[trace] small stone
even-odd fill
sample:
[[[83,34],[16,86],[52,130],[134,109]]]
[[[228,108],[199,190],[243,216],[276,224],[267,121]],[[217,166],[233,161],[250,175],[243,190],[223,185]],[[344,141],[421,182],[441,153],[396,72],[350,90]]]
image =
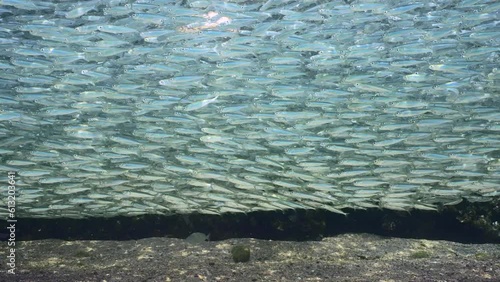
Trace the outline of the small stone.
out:
[[[248,246],[240,245],[235,245],[231,250],[232,257],[234,262],[248,262],[250,258],[250,249]]]

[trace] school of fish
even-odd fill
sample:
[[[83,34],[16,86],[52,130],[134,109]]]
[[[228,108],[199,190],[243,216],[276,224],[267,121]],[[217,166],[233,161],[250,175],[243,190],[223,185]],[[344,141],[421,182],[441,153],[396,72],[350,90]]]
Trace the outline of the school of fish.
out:
[[[241,213],[263,210],[322,209],[344,214],[346,209],[386,208],[393,210],[434,210],[463,201],[487,201],[500,197],[500,1],[490,0],[383,1],[213,0],[100,0],[80,1],[0,0],[0,172],[6,188],[8,171],[16,171],[16,216],[85,218],[124,215],[201,213],[206,214]],[[0,216],[7,216],[7,193],[0,197]]]

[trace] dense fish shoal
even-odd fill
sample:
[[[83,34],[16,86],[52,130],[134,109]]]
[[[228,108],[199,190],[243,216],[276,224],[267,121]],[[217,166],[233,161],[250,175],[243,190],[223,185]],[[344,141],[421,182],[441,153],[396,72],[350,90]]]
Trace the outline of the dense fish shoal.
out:
[[[471,201],[488,201],[500,195],[500,52],[500,4],[496,1],[323,1],[230,1],[114,0],[70,1],[0,0],[0,170],[16,186],[17,217],[82,217],[150,214],[197,213],[213,214],[292,209],[324,209],[342,214],[345,208],[363,209],[379,207],[405,211],[413,209],[436,210],[442,205],[453,205],[465,198]],[[0,199],[7,207],[7,197]]]

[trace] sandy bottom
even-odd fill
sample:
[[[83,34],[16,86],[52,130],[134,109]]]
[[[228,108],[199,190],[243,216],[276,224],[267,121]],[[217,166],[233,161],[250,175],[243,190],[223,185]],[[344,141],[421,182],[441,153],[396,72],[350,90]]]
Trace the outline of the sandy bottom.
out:
[[[16,249],[16,275],[6,274],[7,266],[3,262],[0,281],[72,281],[129,281],[133,282],[144,281],[240,281],[399,281],[500,281],[500,244],[462,244],[453,242],[392,238],[387,238],[365,234],[345,234],[317,241],[298,242],[257,240],[248,238],[234,239],[193,244],[181,239],[169,238],[152,238],[130,241],[78,241],[44,240],[18,242]],[[243,263],[236,263],[232,261],[231,248],[239,244],[248,246],[251,251],[250,261]],[[0,253],[2,259],[8,254],[5,241]]]

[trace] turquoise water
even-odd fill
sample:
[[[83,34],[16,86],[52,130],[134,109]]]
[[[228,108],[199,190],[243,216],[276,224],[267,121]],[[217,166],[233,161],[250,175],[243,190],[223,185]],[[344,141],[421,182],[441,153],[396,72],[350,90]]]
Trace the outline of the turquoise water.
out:
[[[465,199],[484,202],[500,196],[500,179],[499,4],[495,1],[351,1],[194,1],[2,1],[0,28],[0,171],[16,173],[17,215],[27,217],[81,217],[150,214],[247,212],[260,210],[324,209],[340,213],[346,208],[364,209],[380,207],[395,210],[435,210],[441,205],[453,205]]]

